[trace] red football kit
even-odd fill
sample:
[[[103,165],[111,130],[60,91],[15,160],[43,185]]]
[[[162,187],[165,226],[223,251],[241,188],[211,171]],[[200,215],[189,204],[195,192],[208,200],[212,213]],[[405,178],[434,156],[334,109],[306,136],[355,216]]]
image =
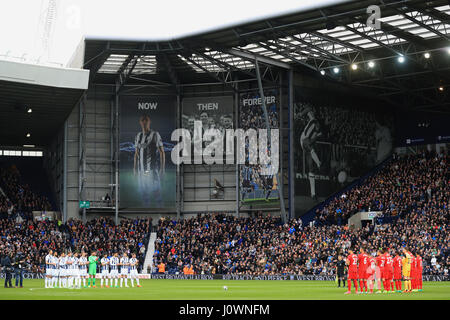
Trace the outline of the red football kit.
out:
[[[382,277],[386,279],[392,279],[393,277],[393,259],[388,252],[385,255],[385,263],[384,274]]]
[[[347,293],[351,293],[351,282],[353,281],[355,288],[357,294],[358,290],[357,282],[358,276],[358,256],[355,254],[351,254],[347,257],[348,269],[348,280],[347,278],[348,284],[348,289]]]
[[[394,279],[399,280],[401,280],[402,276],[402,259],[400,256],[396,256],[393,260],[393,261]]]
[[[417,289],[422,290],[422,280],[423,264],[422,259],[418,254],[416,258],[417,274]]]
[[[367,279],[367,268],[369,265],[369,257],[368,255],[364,253],[360,253],[358,256],[359,267],[358,268],[359,279]]]
[[[376,257],[377,265],[379,267],[380,271],[381,278],[382,276],[383,278],[385,265],[386,260],[384,255],[381,255]]]
[[[369,263],[369,257],[368,255],[364,253],[360,253],[358,256],[359,265],[358,270],[358,274],[360,290],[368,292],[367,283],[368,274],[367,276],[367,270]]]
[[[411,283],[411,289],[417,289],[417,284],[416,286],[417,278],[417,260],[415,256],[411,254],[411,269],[410,273]]]
[[[384,274],[382,277],[384,280],[384,286],[385,290],[392,291],[390,290],[394,291],[394,284],[392,280],[393,278],[393,259],[388,252],[384,254],[385,258],[385,261]]]
[[[348,261],[348,279],[352,280],[354,279],[358,279],[358,256],[355,254],[350,254],[347,259]]]
[[[401,291],[402,289],[402,280],[401,282],[402,276],[402,259],[401,257],[397,255],[393,260],[393,264],[394,276],[395,286],[397,291]]]

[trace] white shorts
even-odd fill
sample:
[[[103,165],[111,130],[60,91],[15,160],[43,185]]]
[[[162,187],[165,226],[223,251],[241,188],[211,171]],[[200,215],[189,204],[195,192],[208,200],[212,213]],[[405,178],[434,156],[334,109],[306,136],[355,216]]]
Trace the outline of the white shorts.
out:
[[[72,276],[77,278],[80,277],[80,272],[78,268],[74,269],[72,271]]]
[[[129,274],[131,278],[138,278],[138,273],[137,269],[131,269],[130,272],[130,274]]]
[[[111,270],[109,275],[111,276],[109,277],[118,277],[119,274],[117,269],[112,269],[114,270]]]
[[[58,271],[58,275],[61,277],[66,276],[66,270],[64,269],[59,269]]]
[[[81,277],[84,277],[88,275],[87,273],[87,269],[85,268],[81,268],[80,270],[79,268],[79,273]]]
[[[128,276],[129,272],[128,273],[128,269],[122,269],[120,273],[122,276]]]
[[[104,277],[109,277],[110,275],[108,271],[109,270],[102,270],[101,273],[101,277],[106,278]]]
[[[52,269],[48,268],[46,268],[46,276],[52,276]]]

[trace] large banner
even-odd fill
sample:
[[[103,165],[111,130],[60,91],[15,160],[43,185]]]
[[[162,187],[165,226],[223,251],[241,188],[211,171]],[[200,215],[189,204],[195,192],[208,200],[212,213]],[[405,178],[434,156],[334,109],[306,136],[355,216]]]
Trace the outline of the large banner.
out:
[[[176,208],[176,167],[172,162],[170,154],[173,147],[171,135],[176,126],[176,98],[159,96],[121,96],[120,102],[120,207],[139,208]]]
[[[212,129],[219,129],[224,136],[225,129],[233,129],[233,98],[230,96],[218,96],[216,97],[200,97],[184,98],[182,102],[182,127],[189,130],[192,138],[194,135],[194,121],[201,121],[203,130]]]
[[[393,116],[388,114],[368,112],[359,108],[347,106],[331,100],[308,99],[303,97],[297,97],[294,112],[294,157],[295,179],[295,206],[297,215],[301,215],[318,203],[369,171],[372,168],[391,155],[393,148]]]
[[[263,164],[250,164],[248,160],[249,156],[248,151],[248,142],[246,142],[246,163],[240,166],[240,199],[244,202],[248,202],[275,199],[279,199],[278,192],[278,185],[275,174],[267,175],[261,173],[266,169]],[[262,106],[262,101],[258,91],[241,94],[239,101],[239,127],[244,130],[253,129],[267,129],[264,113]],[[273,129],[279,129],[279,97],[278,90],[265,90],[264,93],[270,128]],[[267,154],[270,154],[270,144],[268,147]]]

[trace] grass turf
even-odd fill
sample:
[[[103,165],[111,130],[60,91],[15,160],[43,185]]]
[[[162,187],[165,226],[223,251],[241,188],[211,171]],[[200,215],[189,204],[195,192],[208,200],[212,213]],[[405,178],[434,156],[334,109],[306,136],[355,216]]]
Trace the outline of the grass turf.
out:
[[[450,300],[450,282],[424,282],[424,292],[386,294],[358,295],[354,294],[344,295],[346,289],[337,287],[335,282],[323,281],[268,281],[246,280],[162,280],[158,279],[141,281],[142,288],[99,288],[100,281],[97,281],[97,288],[75,289],[44,289],[44,279],[24,280],[24,288],[0,288],[0,300],[32,299],[47,300],[58,299],[65,300],[100,299],[104,300],[125,299],[200,300],[269,300],[273,299],[286,300],[294,299],[333,300],[339,299],[346,300],[423,300]],[[226,285],[228,288],[227,292],[222,287]]]

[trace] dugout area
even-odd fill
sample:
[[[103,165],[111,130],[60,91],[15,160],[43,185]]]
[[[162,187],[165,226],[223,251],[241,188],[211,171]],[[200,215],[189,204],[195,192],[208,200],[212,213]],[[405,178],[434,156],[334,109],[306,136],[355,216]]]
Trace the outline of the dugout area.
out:
[[[1,78],[0,111],[2,144],[20,146],[30,142],[44,152],[44,159],[63,219],[105,215],[119,217],[152,214],[155,222],[159,216],[187,217],[198,213],[216,211],[231,212],[237,215],[250,215],[260,210],[282,215],[284,220],[308,213],[316,204],[309,195],[307,161],[299,152],[300,132],[296,132],[296,103],[304,99],[319,104],[341,104],[380,114],[389,114],[396,146],[406,145],[420,118],[425,123],[438,123],[449,116],[450,8],[448,1],[373,1],[349,1],[338,5],[273,17],[181,38],[155,41],[86,38],[81,42],[68,68],[89,70],[87,87],[57,91],[55,84],[48,83],[33,90],[33,101],[29,96],[31,86]],[[243,100],[261,96],[259,82],[266,96],[276,96],[276,102],[272,105],[279,130],[280,175],[268,185],[276,187],[266,201],[261,183],[242,198],[244,171],[236,164],[213,165],[195,164],[175,166],[167,174],[167,205],[147,207],[123,201],[124,181],[128,178],[121,175],[122,153],[132,157],[132,147],[121,140],[126,113],[122,108],[124,99],[153,99],[170,102],[172,109],[164,114],[174,130],[190,123],[187,101],[225,99],[228,108],[223,113],[209,117],[238,129],[243,121]],[[20,128],[8,135],[4,130],[11,121],[22,121],[22,106],[34,104],[33,123],[38,123],[31,140],[26,140]],[[317,188],[325,191],[317,196],[322,200],[347,184],[336,182],[334,188],[328,188],[331,173],[318,172]],[[381,10],[380,29],[374,29],[367,25],[367,8],[376,4]],[[361,154],[351,150],[334,150],[324,141],[322,151],[324,159],[334,153]],[[419,138],[445,136],[445,132],[424,131]],[[376,162],[358,171],[348,173],[359,177],[375,166]],[[48,116],[48,110],[58,105],[58,116]],[[80,208],[80,201],[89,201],[89,208]],[[304,208],[296,207],[296,199]],[[112,200],[104,199],[107,193]]]

